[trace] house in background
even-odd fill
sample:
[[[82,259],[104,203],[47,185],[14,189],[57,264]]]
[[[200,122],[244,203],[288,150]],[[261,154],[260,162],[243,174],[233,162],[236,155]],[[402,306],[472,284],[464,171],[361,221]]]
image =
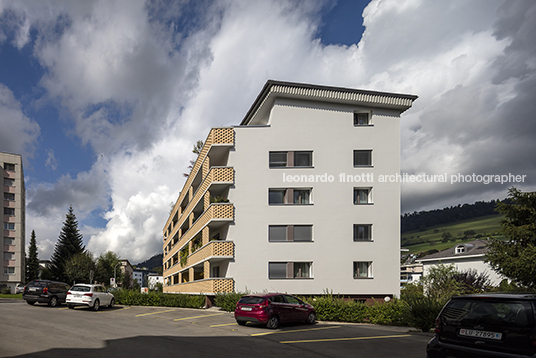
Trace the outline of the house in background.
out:
[[[130,276],[130,282],[123,284],[127,287],[132,287],[133,281],[133,271],[134,271],[133,267],[127,259],[122,259],[118,261],[120,262],[119,268],[119,271],[117,271],[117,276],[119,276],[120,272],[123,276],[124,275],[126,271],[127,274],[129,278]]]
[[[0,170],[3,183],[3,202],[2,257],[0,264],[0,285],[5,285],[9,287],[14,294],[17,284],[25,283],[26,268],[25,257],[25,186],[22,159],[21,155],[0,152]]]
[[[150,290],[154,290],[159,282],[161,284],[163,285],[164,284],[163,275],[156,273],[151,273],[147,275],[147,285]]]
[[[157,275],[157,272],[148,270],[147,268],[135,268],[133,271],[133,280],[138,282],[141,288],[142,287],[150,287],[148,284],[148,276],[152,274]]]
[[[328,290],[358,299],[399,295],[400,288],[400,183],[396,176],[400,170],[400,114],[410,108],[417,96],[275,81],[268,81],[239,125],[211,130],[163,229],[164,292],[177,293],[259,292],[275,291],[306,295],[321,294]]]
[[[424,277],[433,265],[443,264],[447,265],[454,264],[457,271],[466,271],[469,269],[474,269],[479,273],[484,272],[488,274],[492,285],[497,285],[505,278],[497,273],[485,262],[487,250],[488,240],[478,239],[473,241],[459,244],[453,247],[424,257],[415,261],[423,264],[423,273]]]

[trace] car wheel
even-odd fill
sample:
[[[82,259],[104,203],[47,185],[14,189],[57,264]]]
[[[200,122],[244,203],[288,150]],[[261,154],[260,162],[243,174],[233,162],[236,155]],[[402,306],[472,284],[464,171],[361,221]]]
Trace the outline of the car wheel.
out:
[[[33,305],[35,304],[35,301],[25,301],[28,303],[26,304]]]
[[[100,307],[100,303],[99,299],[96,299],[92,308],[94,311],[98,311]]]
[[[314,312],[310,312],[308,316],[307,315],[306,323],[311,325],[315,323],[316,319],[316,314]]]
[[[237,324],[242,326],[246,324],[246,321],[241,321],[237,320],[237,322],[236,320]]]
[[[114,306],[114,302],[115,304],[114,299],[115,298],[112,298],[108,307],[111,308],[115,307]]]
[[[58,306],[58,301],[57,297],[54,296],[49,300],[48,304],[50,307],[54,307]]]
[[[71,305],[69,304],[67,305],[69,309],[74,309],[74,305]]]
[[[276,315],[270,317],[266,325],[268,329],[277,329],[277,328],[279,325],[279,320],[278,316],[274,316]]]

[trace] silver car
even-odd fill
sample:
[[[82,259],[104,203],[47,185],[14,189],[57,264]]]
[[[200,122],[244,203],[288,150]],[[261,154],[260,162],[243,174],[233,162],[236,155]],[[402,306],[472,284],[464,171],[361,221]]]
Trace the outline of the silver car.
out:
[[[95,311],[98,311],[101,306],[108,306],[109,308],[113,307],[115,302],[114,295],[106,291],[105,287],[103,285],[95,284],[76,284],[67,292],[66,303],[71,310],[76,306],[87,306],[91,308]]]

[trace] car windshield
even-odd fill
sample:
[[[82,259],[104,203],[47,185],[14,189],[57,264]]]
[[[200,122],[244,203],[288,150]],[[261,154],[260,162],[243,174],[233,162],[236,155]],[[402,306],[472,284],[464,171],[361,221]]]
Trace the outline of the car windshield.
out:
[[[85,292],[90,292],[90,287],[84,286],[73,286],[70,290],[70,291]]]
[[[468,325],[483,324],[507,326],[515,327],[526,326],[529,324],[528,312],[533,312],[529,302],[519,301],[504,301],[460,299],[454,299],[446,306],[441,315],[442,318],[446,324],[455,325]]]
[[[242,297],[239,301],[239,303],[246,304],[259,304],[266,300],[262,297]]]

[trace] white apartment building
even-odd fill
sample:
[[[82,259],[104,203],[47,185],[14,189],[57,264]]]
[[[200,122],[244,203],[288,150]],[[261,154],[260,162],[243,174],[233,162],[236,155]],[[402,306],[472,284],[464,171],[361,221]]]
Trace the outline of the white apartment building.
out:
[[[394,296],[400,293],[400,183],[395,179],[400,169],[400,114],[410,108],[417,96],[275,81],[268,81],[240,124],[230,128],[212,128],[164,228],[164,292],[198,293],[275,291],[306,295],[321,294],[326,291],[358,298]]]
[[[3,245],[3,258],[1,262],[0,273],[0,285],[4,284],[10,287],[13,294],[17,283],[25,283],[25,191],[22,158],[20,155],[0,152],[0,162],[3,184],[3,233],[2,237]]]

